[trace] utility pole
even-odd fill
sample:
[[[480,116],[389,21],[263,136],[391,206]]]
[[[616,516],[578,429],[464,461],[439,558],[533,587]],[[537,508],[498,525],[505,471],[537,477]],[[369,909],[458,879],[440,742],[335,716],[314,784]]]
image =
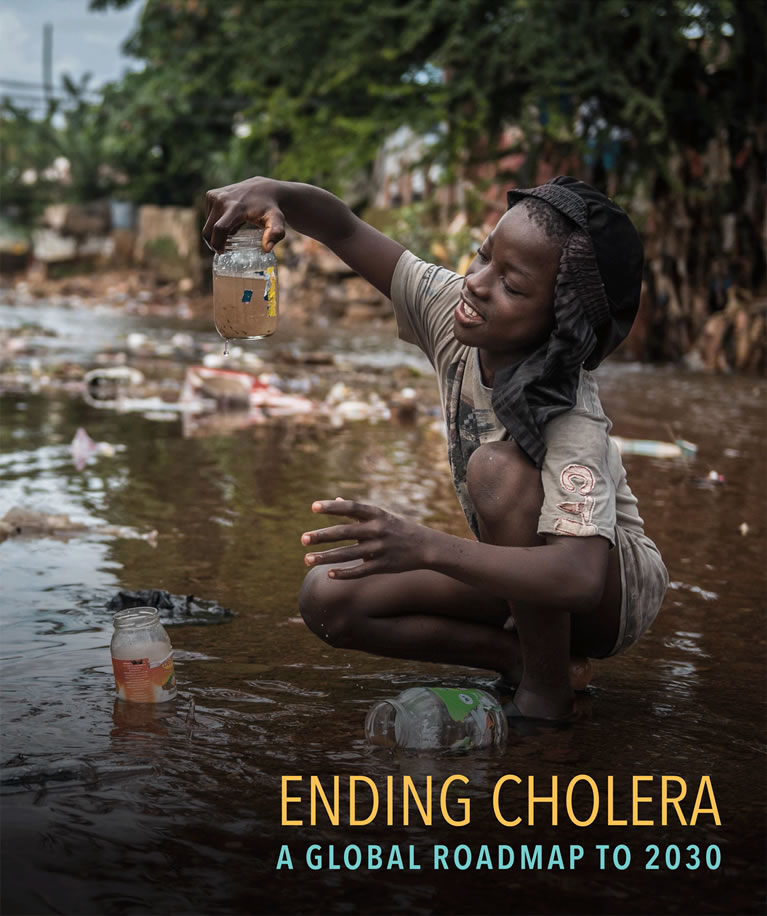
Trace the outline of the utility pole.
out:
[[[52,62],[53,40],[53,25],[50,23],[45,23],[43,27],[43,47],[42,70],[44,92],[46,103],[50,104],[53,93],[53,73]]]

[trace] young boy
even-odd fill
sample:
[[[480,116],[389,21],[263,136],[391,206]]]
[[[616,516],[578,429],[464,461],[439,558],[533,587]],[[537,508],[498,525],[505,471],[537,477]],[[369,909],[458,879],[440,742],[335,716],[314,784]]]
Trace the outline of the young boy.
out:
[[[509,191],[507,211],[480,247],[465,277],[425,262],[356,217],[338,198],[313,186],[255,178],[207,193],[208,218],[202,234],[215,250],[223,250],[227,236],[246,221],[265,226],[263,246],[268,251],[283,237],[285,223],[325,244],[392,301],[401,338],[421,347],[437,372],[448,435],[449,458],[458,497],[477,541],[449,535],[392,515],[378,507],[339,498],[314,502],[312,511],[334,517],[335,524],[302,534],[309,571],[298,601],[307,626],[331,645],[391,656],[492,669],[517,689],[504,708],[510,718],[565,721],[573,716],[574,698],[570,675],[570,655],[604,657],[626,649],[639,638],[657,615],[669,579],[658,550],[645,533],[590,372],[628,333],[638,307],[643,256],[640,238],[623,210],[582,181],[561,176],[538,188]],[[349,539],[354,545],[325,550],[318,546]]]

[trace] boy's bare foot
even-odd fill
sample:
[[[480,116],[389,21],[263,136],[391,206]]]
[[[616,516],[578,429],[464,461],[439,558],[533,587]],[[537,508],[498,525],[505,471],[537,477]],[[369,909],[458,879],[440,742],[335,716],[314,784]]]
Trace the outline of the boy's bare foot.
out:
[[[569,664],[569,677],[571,686],[574,691],[584,691],[590,683],[592,675],[592,666],[589,658],[582,656],[571,656]],[[522,680],[522,672],[521,653],[515,653],[513,664],[507,671],[503,672],[494,687],[500,692],[512,692]]]
[[[539,693],[520,687],[512,700],[506,700],[502,707],[505,714],[510,721],[517,720],[539,720],[544,722],[559,723],[570,722],[575,716],[575,708],[573,694],[567,692],[560,694]]]
[[[581,692],[566,700],[562,703],[552,702],[545,697],[523,696],[517,702],[517,697],[502,699],[502,708],[511,726],[514,726],[518,733],[524,734],[526,725],[548,724],[558,726],[591,719],[593,699],[589,694]],[[555,710],[559,710],[561,714],[555,715]],[[538,714],[534,715],[533,708]]]

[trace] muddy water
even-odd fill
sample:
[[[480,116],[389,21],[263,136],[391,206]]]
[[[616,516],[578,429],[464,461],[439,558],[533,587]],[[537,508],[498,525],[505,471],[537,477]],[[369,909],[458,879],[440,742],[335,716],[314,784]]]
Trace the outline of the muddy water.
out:
[[[297,617],[296,597],[304,572],[299,534],[311,525],[311,500],[338,495],[362,498],[463,535],[439,436],[422,427],[358,424],[325,435],[284,426],[240,431],[225,437],[184,440],[178,425],[93,410],[75,399],[13,395],[0,398],[0,514],[15,504],[159,532],[157,544],[91,534],[69,539],[9,540],[0,545],[2,608],[3,913],[755,913],[764,911],[765,479],[764,389],[754,380],[715,378],[615,364],[600,371],[602,398],[621,436],[667,439],[672,433],[699,444],[694,461],[626,457],[629,476],[648,529],[663,551],[673,580],[662,615],[647,636],[627,655],[598,663],[582,721],[568,730],[513,734],[505,750],[463,757],[415,756],[370,750],[363,741],[363,714],[375,700],[415,684],[488,684],[488,673],[365,656],[330,649],[310,634]],[[115,703],[108,647],[112,626],[104,604],[118,588],[154,587],[215,599],[238,612],[228,624],[168,627],[176,650],[179,698],[168,711]],[[338,827],[322,815],[312,827],[308,802],[293,805],[288,818],[305,820],[304,826],[281,826],[281,777],[315,774],[330,792],[333,776],[367,775],[384,792],[387,776],[411,776],[422,795],[429,774],[437,787],[452,773],[469,778],[470,825],[453,828],[440,815],[438,790],[432,826],[424,826],[415,807],[405,828],[398,795],[391,828],[382,813],[368,826],[351,827],[343,803]],[[694,800],[701,777],[710,776],[722,824],[701,812],[695,826],[661,824],[660,777],[682,776]],[[492,789],[505,774],[536,777],[536,795],[550,795],[552,776],[560,778],[559,823],[553,827],[551,805],[539,804],[528,827],[524,788],[507,781],[500,806],[506,819],[524,815],[519,827],[502,826],[491,810]],[[335,846],[337,863],[347,845],[400,847],[421,869],[329,869],[328,846]],[[515,866],[433,870],[433,845],[514,849]],[[600,813],[589,827],[574,826],[566,815],[565,788],[577,774],[590,774],[600,790]],[[76,472],[67,445],[79,424],[95,439],[126,445],[125,450]],[[624,826],[607,824],[607,781],[614,777],[614,819],[631,820],[633,775],[652,776],[636,792],[656,800],[639,805],[637,819],[654,819],[653,825]],[[566,869],[520,868],[521,846],[541,846],[545,867],[556,844],[564,851]],[[609,853],[601,870],[596,845],[627,846],[632,863]],[[311,871],[302,853],[310,843],[323,847],[324,867]],[[282,843],[292,851],[294,870],[275,868]],[[575,793],[578,817],[587,819],[592,795]],[[569,866],[567,850],[582,845],[584,859]],[[725,484],[701,483],[711,469],[724,476]],[[292,782],[289,794],[307,797],[307,785]],[[688,821],[694,805],[688,797],[681,806]],[[651,843],[660,848],[653,868]]]

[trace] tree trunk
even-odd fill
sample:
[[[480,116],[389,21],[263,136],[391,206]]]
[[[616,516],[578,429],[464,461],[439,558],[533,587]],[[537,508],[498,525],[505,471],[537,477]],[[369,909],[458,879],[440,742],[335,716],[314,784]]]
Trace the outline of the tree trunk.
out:
[[[627,347],[637,359],[685,361],[691,366],[719,371],[764,372],[767,365],[765,273],[767,234],[765,218],[765,130],[759,127],[732,156],[726,134],[712,139],[702,154],[688,148],[672,165],[676,188],[659,181],[649,204],[645,229],[646,270],[642,306]]]

